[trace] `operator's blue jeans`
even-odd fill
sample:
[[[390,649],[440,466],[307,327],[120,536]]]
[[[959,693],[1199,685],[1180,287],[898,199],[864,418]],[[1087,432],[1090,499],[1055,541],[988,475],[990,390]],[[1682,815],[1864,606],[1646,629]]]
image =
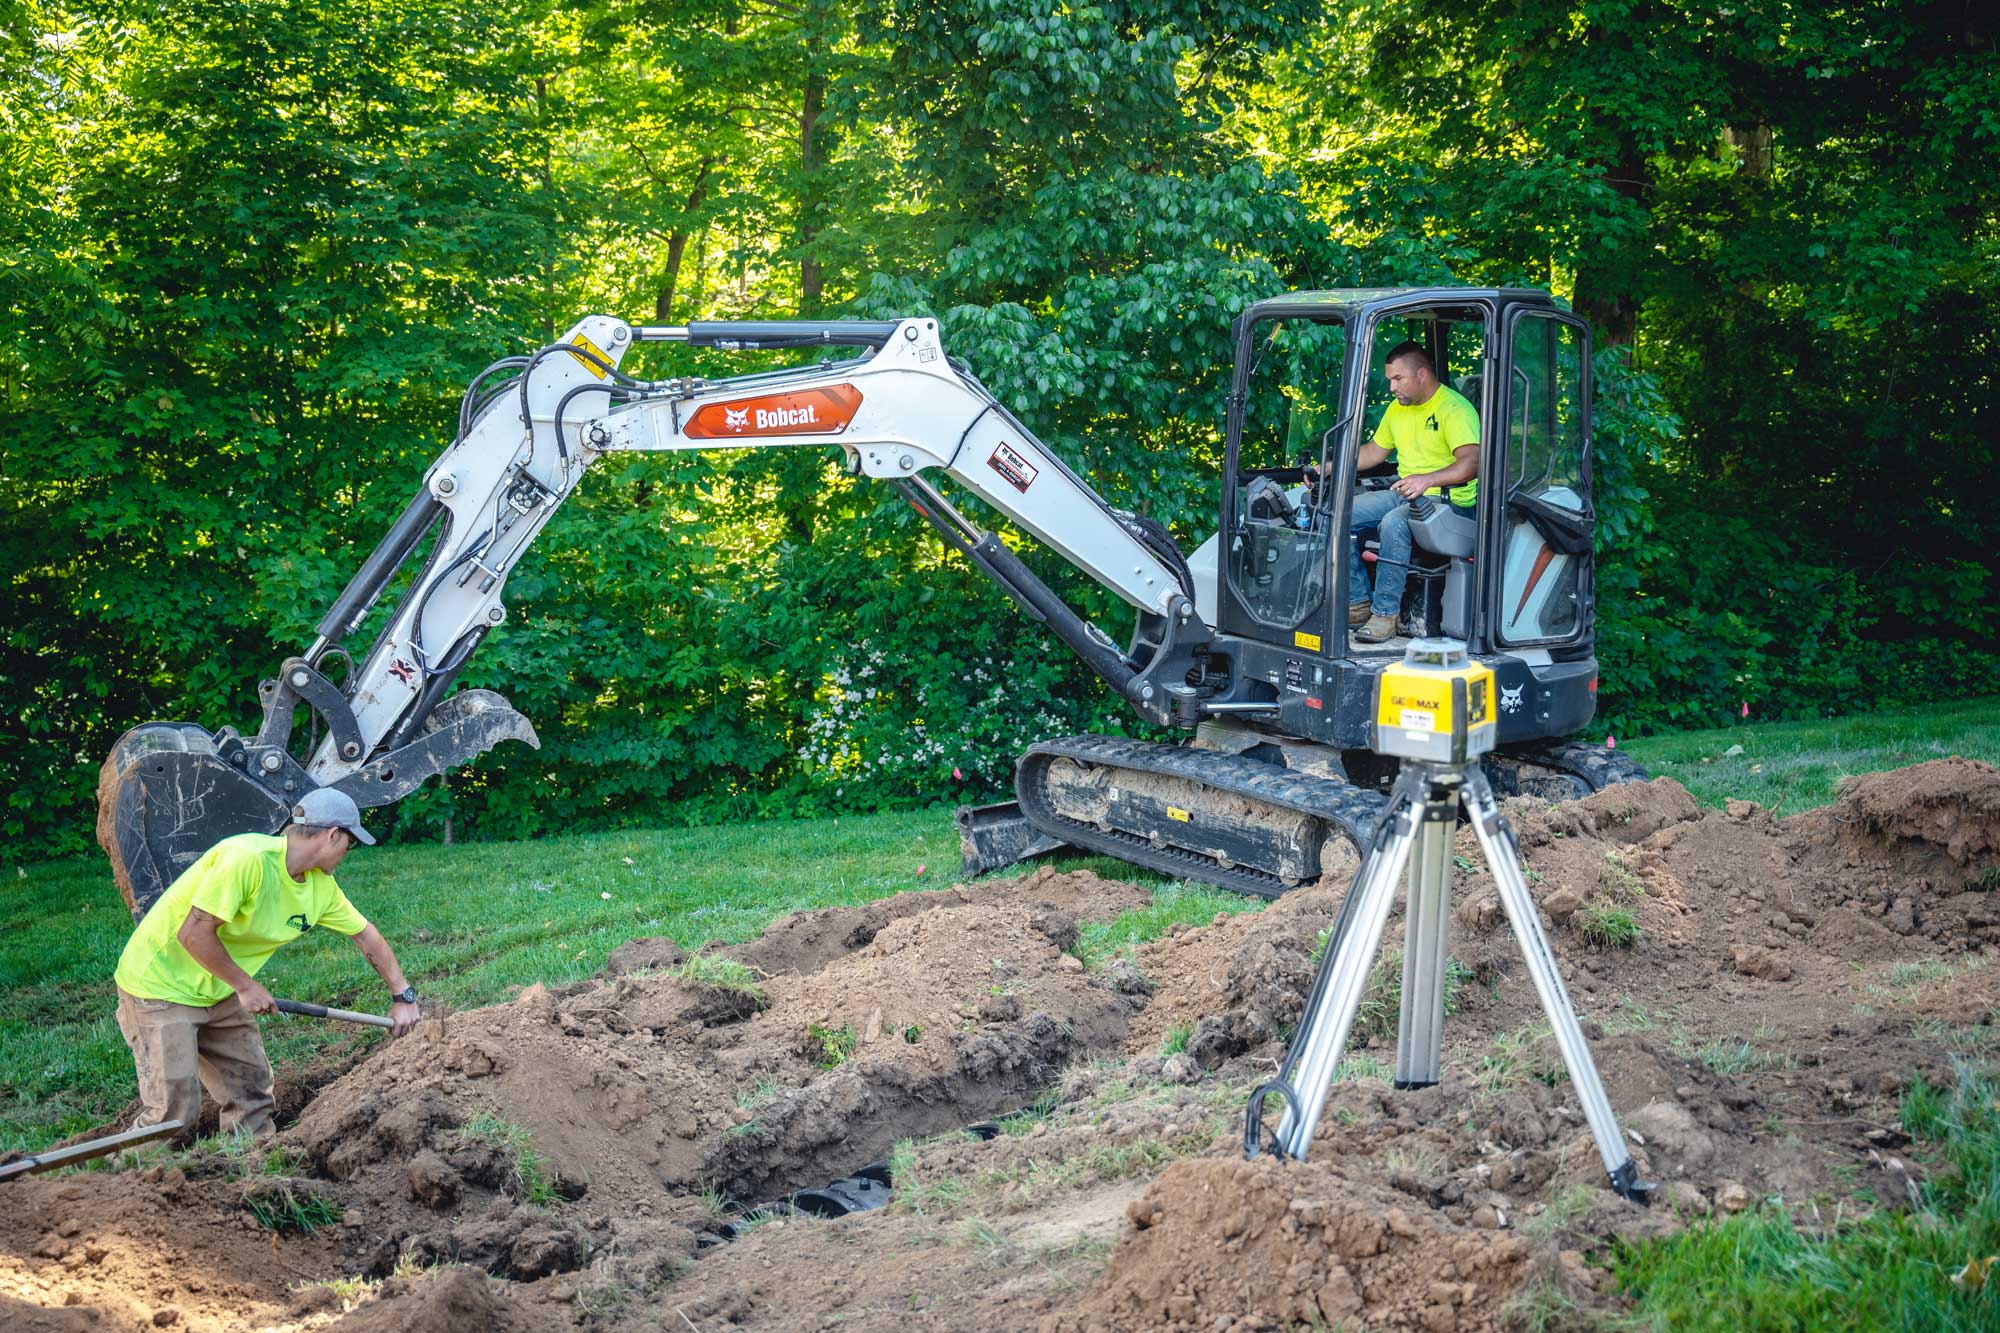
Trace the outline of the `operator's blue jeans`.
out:
[[[1390,489],[1358,492],[1353,502],[1348,551],[1348,593],[1351,604],[1370,601],[1372,614],[1393,619],[1399,615],[1413,544],[1407,501]],[[1378,533],[1378,560],[1375,566],[1373,595],[1370,599],[1367,567],[1361,556],[1362,538],[1370,531]]]

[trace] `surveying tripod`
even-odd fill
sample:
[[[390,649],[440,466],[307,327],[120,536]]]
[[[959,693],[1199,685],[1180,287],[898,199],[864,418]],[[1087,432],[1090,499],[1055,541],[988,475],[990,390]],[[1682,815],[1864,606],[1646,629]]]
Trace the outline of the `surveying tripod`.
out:
[[[1498,806],[1478,757],[1494,745],[1494,683],[1490,667],[1470,660],[1464,644],[1446,639],[1418,639],[1409,644],[1404,661],[1383,671],[1377,684],[1374,750],[1402,761],[1390,798],[1330,935],[1299,1024],[1276,1079],[1253,1092],[1246,1116],[1245,1155],[1254,1158],[1264,1150],[1262,1116],[1266,1096],[1280,1095],[1286,1108],[1271,1148],[1277,1156],[1304,1159],[1309,1148],[1382,939],[1397,882],[1407,876],[1406,921],[1395,1079],[1397,1089],[1433,1086],[1440,1078],[1453,837],[1462,804],[1498,886],[1505,915],[1522,952],[1615,1193],[1643,1204],[1654,1187],[1637,1176],[1519,865],[1514,834]]]

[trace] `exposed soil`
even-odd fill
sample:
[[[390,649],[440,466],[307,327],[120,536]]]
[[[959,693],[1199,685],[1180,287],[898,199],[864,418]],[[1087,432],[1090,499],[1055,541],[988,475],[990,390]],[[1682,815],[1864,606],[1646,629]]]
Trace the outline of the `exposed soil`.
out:
[[[621,947],[600,978],[437,1021],[325,1083],[282,1139],[300,1190],[331,1202],[342,1221],[311,1236],[272,1237],[246,1211],[240,1167],[86,1173],[0,1185],[0,1324],[31,1329],[110,1328],[900,1328],[1493,1328],[1527,1283],[1552,1283],[1586,1307],[1619,1308],[1593,1257],[1615,1236],[1646,1237],[1774,1196],[1800,1208],[1892,1206],[1924,1168],[1905,1156],[1896,1098],[1917,1077],[1948,1077],[1952,1043],[1987,1048],[2000,991],[2000,772],[1955,758],[1847,783],[1834,806],[1782,821],[1747,803],[1704,812],[1671,780],[1620,788],[1565,806],[1525,799],[1510,806],[1534,894],[1640,1173],[1662,1186],[1651,1210],[1613,1197],[1475,842],[1461,831],[1451,954],[1462,965],[1438,1088],[1393,1090],[1395,997],[1372,992],[1307,1162],[1243,1160],[1243,1099],[1277,1067],[1347,885],[1323,881],[1258,911],[1179,928],[1110,966],[1087,971],[1073,950],[1079,927],[1144,905],[1146,890],[1057,867],[1028,877],[792,916],[734,949],[656,939]],[[906,1141],[888,1209],[837,1219],[745,1217],[746,1208],[849,1174]],[[1028,1108],[988,1142],[953,1131]],[[296,1284],[347,1275],[376,1280],[347,1292]],[[749,968],[750,991],[715,969],[723,959]],[[507,1140],[524,1136],[541,1158],[522,1165]]]

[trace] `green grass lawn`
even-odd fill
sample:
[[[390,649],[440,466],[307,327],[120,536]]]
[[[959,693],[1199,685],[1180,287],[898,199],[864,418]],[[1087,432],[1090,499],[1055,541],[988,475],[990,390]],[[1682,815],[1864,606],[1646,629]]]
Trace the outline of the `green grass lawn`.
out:
[[[2000,699],[1986,698],[1950,705],[1932,705],[1829,720],[1745,725],[1637,739],[1619,744],[1655,777],[1671,777],[1685,785],[1704,805],[1719,806],[1725,798],[1748,799],[1786,816],[1832,802],[1836,784],[1845,777],[1956,755],[2000,764]]]
[[[748,939],[791,910],[848,904],[954,882],[960,853],[949,811],[561,837],[531,842],[388,846],[355,852],[340,876],[351,898],[389,937],[407,971],[427,996],[458,1008],[493,1003],[534,980],[558,985],[596,973],[611,949],[631,938],[667,934],[685,946]],[[0,904],[0,1150],[37,1147],[107,1120],[132,1097],[131,1061],[114,1024],[110,975],[130,924],[100,858],[0,868],[10,892]],[[1708,805],[1741,796],[1794,813],[1830,801],[1839,778],[1955,754],[2000,762],[2000,700],[1831,721],[1734,727],[1633,741],[1624,747],[1656,775],[1678,778]],[[260,977],[278,995],[377,1011],[386,1007],[380,984],[347,940],[317,931],[279,954]],[[1171,927],[1255,902],[1178,884],[1151,907],[1086,931],[1080,949],[1096,960]],[[373,1043],[380,1035],[302,1019],[264,1021],[267,1044],[281,1075],[334,1046]],[[1834,1264],[1839,1246],[1766,1228],[1755,1242],[1791,1246],[1792,1261],[1770,1268],[1772,1282]],[[1164,880],[1109,860],[1092,858],[1065,863],[1158,885]],[[2000,1161],[1975,1188],[2000,1192]],[[1880,1244],[1872,1230],[1852,1243]],[[1706,1250],[1680,1255],[1698,1265]]]

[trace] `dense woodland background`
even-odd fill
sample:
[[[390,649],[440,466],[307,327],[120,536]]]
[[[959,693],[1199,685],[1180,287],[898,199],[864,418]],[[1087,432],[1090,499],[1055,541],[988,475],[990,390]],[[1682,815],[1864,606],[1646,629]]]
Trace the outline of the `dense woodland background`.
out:
[[[1288,288],[1454,281],[1548,286],[1595,322],[1599,353],[1600,725],[1621,734],[1990,693],[1997,646],[1996,310],[2000,295],[2000,64],[1991,9],[1972,0],[1705,5],[1668,0],[1056,3],[1052,0],[508,0],[410,7],[370,0],[0,3],[0,823],[16,858],[87,848],[97,763],[124,727],[155,717],[254,727],[255,682],[295,650],[451,434],[459,391],[483,364],[533,347],[590,309],[641,319],[937,312],[952,350],[1108,494],[1160,517],[1190,549],[1212,526],[1229,319],[1250,299]],[[596,471],[509,584],[510,616],[465,677],[510,695],[545,737],[539,755],[513,745],[396,808],[404,835],[525,836],[549,829],[873,808],[995,791],[1023,739],[1130,718],[882,489],[839,479],[829,456],[772,453],[616,460]],[[1044,576],[1123,631],[1111,600],[1045,558]],[[745,365],[650,352],[645,371]]]

